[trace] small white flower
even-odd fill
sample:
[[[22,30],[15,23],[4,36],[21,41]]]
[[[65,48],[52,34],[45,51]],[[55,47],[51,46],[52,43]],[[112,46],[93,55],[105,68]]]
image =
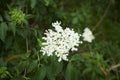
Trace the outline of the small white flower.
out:
[[[68,54],[63,53],[65,54],[60,53],[62,54],[58,54],[57,57],[59,57],[58,62],[62,61],[63,60],[68,61],[68,57],[67,59]]]
[[[59,61],[63,60],[68,61],[67,55],[68,56],[70,50],[73,51],[77,51],[77,48],[76,47],[80,45],[78,44],[82,42],[79,40],[80,36],[79,34],[74,32],[75,31],[68,28],[64,29],[61,29],[63,28],[59,25],[62,23],[60,23],[57,21],[58,22],[52,23],[52,25],[55,29],[55,31],[54,31],[50,29],[48,29],[45,33],[46,37],[41,38],[46,41],[42,43],[43,46],[40,51],[43,52],[43,55],[52,56],[54,54],[59,58],[58,61]]]
[[[92,42],[93,38],[94,40],[95,38],[90,29],[89,28],[85,28],[83,34],[82,33],[83,40],[88,42]]]
[[[60,27],[61,22],[56,21],[55,23],[52,23],[52,25],[55,29],[57,32],[62,32],[63,30],[61,26]]]

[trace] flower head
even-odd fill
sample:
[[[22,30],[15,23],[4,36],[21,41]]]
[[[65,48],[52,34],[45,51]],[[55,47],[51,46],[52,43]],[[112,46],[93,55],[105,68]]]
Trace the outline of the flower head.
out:
[[[42,46],[41,50],[43,53],[43,55],[52,56],[54,54],[59,58],[58,61],[64,60],[67,61],[68,59],[67,57],[70,50],[73,51],[77,51],[77,48],[75,47],[79,46],[80,41],[79,39],[80,37],[78,33],[74,32],[74,30],[69,28],[64,29],[60,26],[61,22],[60,24],[57,20],[54,24],[53,22],[52,25],[55,29],[55,31],[54,31],[50,29],[48,29],[45,33],[46,37],[41,38],[46,41],[42,43],[43,47]]]
[[[24,12],[23,14],[23,12],[20,8],[16,8],[11,10],[9,11],[11,12],[9,12],[11,16],[9,17],[11,17],[11,21],[18,24],[22,23],[25,19],[25,15],[26,16]]]
[[[95,38],[90,29],[89,28],[85,28],[83,34],[82,33],[83,39],[83,40],[88,42],[92,42],[93,38],[94,40]]]

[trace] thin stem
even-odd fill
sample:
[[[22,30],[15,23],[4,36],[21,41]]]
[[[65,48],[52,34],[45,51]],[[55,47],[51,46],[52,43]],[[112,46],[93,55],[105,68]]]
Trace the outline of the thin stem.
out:
[[[26,38],[26,51],[28,54],[29,50],[28,41],[28,38]]]
[[[118,65],[115,65],[108,69],[108,71],[110,71],[119,67],[120,67],[120,64],[116,64]]]
[[[118,67],[120,66],[115,66],[117,65],[113,66],[107,70],[109,72],[114,69],[116,68],[116,70],[115,73],[116,71],[117,80],[119,80],[119,72],[117,71],[117,67]],[[107,47],[109,52],[108,52],[113,62],[113,64],[116,64],[116,62],[112,55],[111,55],[108,47]]]
[[[106,9],[105,10],[103,15],[94,27],[92,31],[93,31],[98,27],[99,27],[102,22],[107,14],[109,9],[111,5],[111,1],[110,1]]]
[[[40,65],[40,57],[37,51],[38,63],[38,69]]]
[[[27,36],[26,39],[26,50],[27,54],[29,51],[29,47],[28,40],[29,36]],[[25,14],[29,13],[28,12],[28,6],[26,5]],[[26,4],[28,2],[28,0],[26,0]],[[27,28],[27,30],[28,30],[28,29]]]

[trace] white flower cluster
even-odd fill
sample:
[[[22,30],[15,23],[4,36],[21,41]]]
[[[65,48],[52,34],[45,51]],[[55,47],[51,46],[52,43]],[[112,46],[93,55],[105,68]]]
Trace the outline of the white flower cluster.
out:
[[[51,30],[52,29],[47,30],[45,34],[47,36],[42,38],[47,42],[44,42],[42,43],[43,47],[42,46],[41,51],[43,52],[43,56],[45,54],[47,54],[47,56],[50,56],[54,54],[58,57],[59,57],[58,61],[61,61],[62,59],[66,61],[68,60],[67,55],[68,57],[69,50],[74,51],[75,51],[78,49],[75,47],[79,46],[80,41],[79,39],[80,37],[78,33],[76,33],[72,30],[68,28],[67,28],[63,30],[61,26],[59,25],[62,23],[57,22],[53,23],[52,24],[52,25],[55,29],[55,31]]]
[[[88,42],[92,42],[93,38],[94,40],[95,38],[92,33],[90,29],[89,28],[85,28],[83,34],[82,33],[83,40]]]
[[[79,46],[79,43],[82,43],[82,41],[80,41],[81,34],[79,34],[75,32],[73,31],[75,30],[68,28],[64,29],[60,26],[61,22],[60,24],[57,20],[54,24],[53,22],[52,25],[55,29],[55,31],[54,31],[50,29],[46,30],[46,32],[44,33],[46,36],[47,37],[42,37],[43,41],[44,40],[46,41],[42,43],[43,47],[42,46],[40,51],[43,52],[43,55],[47,54],[45,55],[50,56],[55,55],[59,58],[58,61],[60,62],[62,60],[68,61],[67,55],[68,56],[70,50],[73,51],[77,51],[77,48],[75,48]],[[85,42],[86,41],[91,42],[94,38],[94,36],[93,36],[91,31],[87,28],[88,29],[85,29],[83,34],[82,36]]]

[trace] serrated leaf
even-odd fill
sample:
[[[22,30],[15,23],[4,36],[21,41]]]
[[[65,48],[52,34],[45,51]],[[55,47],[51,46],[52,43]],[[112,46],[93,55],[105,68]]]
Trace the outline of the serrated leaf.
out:
[[[6,23],[4,22],[0,24],[0,38],[3,42],[4,40],[5,39],[8,28]]]

